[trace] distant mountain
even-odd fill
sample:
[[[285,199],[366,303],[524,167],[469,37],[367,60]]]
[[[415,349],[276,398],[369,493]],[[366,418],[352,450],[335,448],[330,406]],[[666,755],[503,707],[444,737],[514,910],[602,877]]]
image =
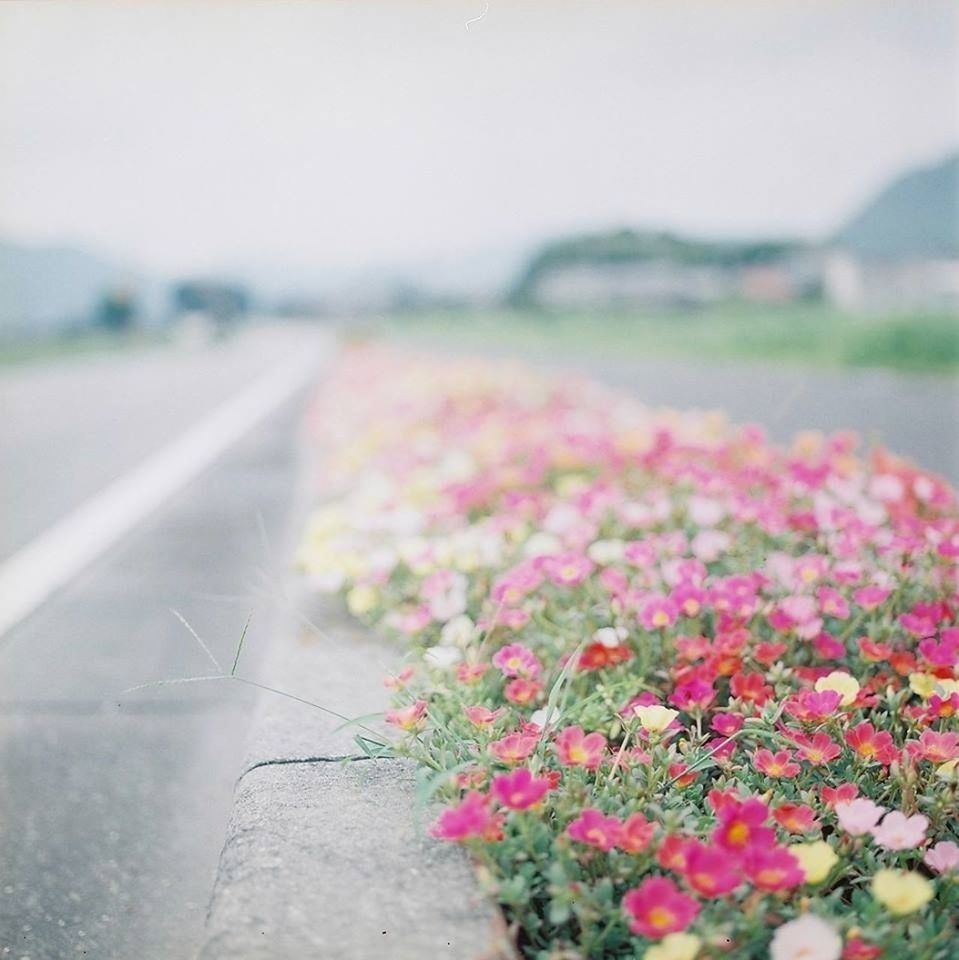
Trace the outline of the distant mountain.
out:
[[[128,278],[130,274],[122,267],[85,251],[65,246],[28,246],[0,241],[0,334],[39,334],[48,333],[88,321],[101,296],[106,290]]]
[[[832,238],[832,244],[860,256],[895,260],[937,258],[953,258],[959,256],[959,153],[948,157],[937,164],[912,171],[900,176],[888,185]]]
[[[624,229],[618,231],[570,236],[547,243],[532,257],[519,277],[510,295],[512,302],[521,303],[534,299],[537,286],[549,275],[575,267],[609,265],[661,261],[686,266],[710,266],[729,267],[772,262],[799,248],[800,244],[792,241],[762,240],[745,242],[731,241],[713,241],[685,238],[667,232],[647,232]]]

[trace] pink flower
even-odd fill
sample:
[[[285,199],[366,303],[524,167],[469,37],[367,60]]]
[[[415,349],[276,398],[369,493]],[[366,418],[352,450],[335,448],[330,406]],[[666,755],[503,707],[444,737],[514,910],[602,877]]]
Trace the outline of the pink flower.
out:
[[[495,710],[491,710],[478,704],[477,706],[464,706],[464,712],[469,721],[478,728],[483,729],[487,729],[503,715],[504,711],[502,708]]]
[[[606,738],[600,733],[596,732],[585,734],[581,726],[571,726],[560,732],[555,741],[555,748],[560,763],[565,766],[581,766],[594,771],[601,762],[605,754],[607,745]]]
[[[587,556],[571,552],[544,558],[541,568],[544,574],[557,586],[578,586],[586,580],[594,568],[594,564]]]
[[[628,853],[639,853],[647,848],[655,832],[655,824],[649,822],[642,813],[636,812],[627,817],[621,829],[618,845],[622,850]]]
[[[959,756],[959,733],[925,730],[920,736],[918,741],[908,741],[905,746],[911,756],[918,757],[939,764],[949,761]]]
[[[815,816],[815,811],[810,807],[802,804],[784,803],[773,810],[773,818],[785,829],[791,833],[806,833],[819,827],[819,822]]]
[[[751,797],[742,802],[724,807],[719,813],[719,825],[713,833],[713,840],[728,851],[741,852],[750,847],[763,846],[772,846],[775,841],[775,831],[765,825],[769,814],[768,806],[759,799]]]
[[[668,702],[679,709],[687,712],[704,710],[712,701],[715,697],[716,693],[712,685],[705,680],[698,678],[694,678],[677,685],[675,689],[670,696]]]
[[[533,703],[542,691],[542,685],[535,680],[519,677],[507,684],[504,690],[504,696],[512,703],[523,706]]]
[[[853,836],[860,836],[871,832],[876,826],[886,809],[876,804],[870,799],[862,797],[846,802],[841,802],[835,805],[835,810],[839,823],[843,830]]]
[[[753,763],[755,768],[768,776],[775,778],[791,778],[797,776],[801,769],[800,765],[794,761],[790,752],[784,749],[773,753],[769,749],[761,748],[755,751],[753,755]]]
[[[492,780],[491,789],[497,800],[509,809],[524,810],[538,803],[552,787],[549,780],[534,776],[528,768],[520,767],[514,771],[499,775]]]
[[[786,889],[796,886],[805,881],[805,874],[796,857],[786,849],[779,846],[769,848],[753,848],[747,851],[743,865],[744,871],[749,880],[757,889],[770,892]]]
[[[784,708],[785,712],[802,722],[813,722],[825,719],[837,711],[842,698],[838,692],[831,690],[816,691],[812,690],[803,690],[796,695],[787,699]]]
[[[406,707],[387,711],[385,715],[385,722],[398,727],[408,732],[421,728],[424,724],[427,708],[427,702],[423,700],[418,700],[413,704]]]
[[[898,811],[894,811],[887,814],[880,825],[871,830],[872,836],[880,845],[889,850],[901,850],[912,849],[920,845],[925,840],[925,832],[928,826],[928,819],[919,813],[909,817]]]
[[[881,605],[890,595],[892,591],[876,586],[867,586],[854,591],[853,598],[856,603],[865,610],[872,610]]]
[[[678,616],[679,610],[675,602],[662,595],[652,595],[645,600],[640,611],[640,621],[645,629],[649,631],[673,626]]]
[[[653,939],[660,939],[670,933],[685,930],[698,915],[700,908],[693,898],[682,893],[670,878],[653,876],[645,879],[638,887],[627,892],[623,898],[622,905],[632,932]]]
[[[622,826],[621,822],[617,817],[604,815],[600,810],[593,808],[587,808],[582,810],[578,818],[569,824],[566,831],[570,838],[584,844],[596,847],[607,852],[617,845],[620,838]]]
[[[940,874],[959,870],[959,845],[951,841],[941,841],[928,850],[923,859],[928,867]]]
[[[490,809],[490,798],[476,792],[469,792],[459,805],[443,811],[430,830],[432,835],[440,839],[455,841],[462,841],[471,837],[481,837],[489,841],[501,839],[500,827],[502,815],[493,814]]]
[[[688,884],[697,892],[705,897],[718,897],[729,893],[742,883],[742,879],[736,858],[730,856],[728,850],[695,842],[687,849],[684,876]]]
[[[506,677],[524,677],[528,679],[534,679],[539,676],[542,669],[540,662],[532,651],[520,643],[515,643],[504,646],[492,657],[492,662]]]
[[[539,737],[517,733],[512,733],[489,744],[488,749],[491,755],[501,762],[510,765],[524,761],[535,751]]]

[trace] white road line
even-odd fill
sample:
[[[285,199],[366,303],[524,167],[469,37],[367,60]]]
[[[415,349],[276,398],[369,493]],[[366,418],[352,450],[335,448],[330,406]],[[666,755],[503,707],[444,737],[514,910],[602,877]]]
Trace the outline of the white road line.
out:
[[[308,350],[275,366],[184,434],[155,453],[131,471],[117,479],[0,565],[0,636],[38,607],[49,595],[85,568],[88,564],[212,462],[232,444],[307,383],[317,367],[317,355]]]

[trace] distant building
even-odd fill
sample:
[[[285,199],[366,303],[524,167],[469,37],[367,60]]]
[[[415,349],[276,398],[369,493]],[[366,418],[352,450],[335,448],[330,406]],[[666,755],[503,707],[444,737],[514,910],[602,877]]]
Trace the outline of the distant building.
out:
[[[870,312],[954,309],[959,307],[959,156],[953,156],[934,166],[911,172],[895,180],[829,241],[823,263],[823,286],[827,299],[842,310]]]

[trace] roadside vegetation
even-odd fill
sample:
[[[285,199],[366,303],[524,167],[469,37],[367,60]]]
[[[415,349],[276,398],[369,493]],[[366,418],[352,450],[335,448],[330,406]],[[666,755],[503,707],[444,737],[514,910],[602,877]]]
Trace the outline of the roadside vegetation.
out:
[[[161,332],[85,330],[81,332],[60,334],[52,337],[0,340],[0,369],[36,362],[92,356],[155,347],[168,341],[167,335]]]
[[[959,317],[945,313],[868,317],[844,314],[824,305],[809,303],[770,307],[736,303],[697,310],[661,312],[627,310],[546,312],[529,309],[494,309],[478,311],[436,311],[395,315],[385,322],[386,333],[398,339],[439,342],[471,348],[501,348],[609,357],[636,358],[661,357],[710,361],[718,359],[811,365],[830,368],[871,367],[944,374],[959,372]]]
[[[411,653],[405,670],[386,679],[396,701],[385,719],[399,735],[395,748],[422,764],[422,794],[443,804],[431,833],[470,850],[485,888],[504,907],[518,951],[535,960],[767,960],[952,960],[959,935],[959,767],[959,514],[947,484],[879,451],[864,461],[849,435],[802,434],[790,449],[772,446],[757,428],[734,428],[707,414],[651,414],[627,397],[586,381],[560,382],[500,364],[455,362],[358,347],[331,378],[315,412],[327,488],[304,538],[298,562],[317,590],[341,593],[354,615],[404,640]]]

